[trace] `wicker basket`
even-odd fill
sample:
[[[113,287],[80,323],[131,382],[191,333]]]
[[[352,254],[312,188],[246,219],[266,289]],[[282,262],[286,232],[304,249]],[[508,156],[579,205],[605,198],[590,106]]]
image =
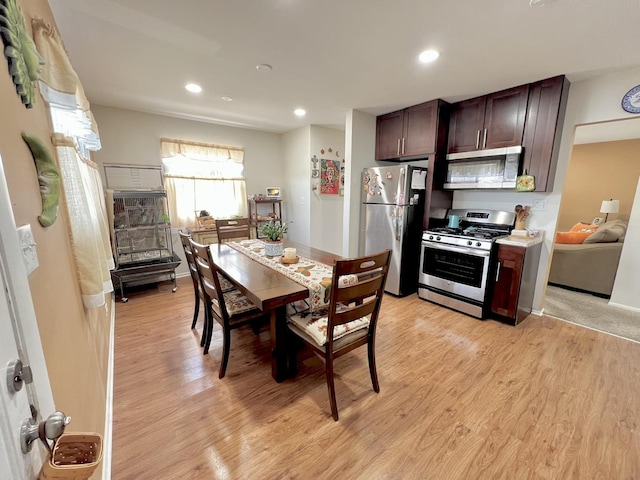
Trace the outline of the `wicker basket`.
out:
[[[102,458],[102,435],[95,433],[77,433],[65,433],[57,440],[53,449],[52,457],[49,461],[45,463],[39,477],[40,480],[84,480],[89,479],[101,462]]]
[[[208,229],[215,228],[215,220],[213,217],[209,216],[196,216],[196,219],[200,228],[203,229]]]

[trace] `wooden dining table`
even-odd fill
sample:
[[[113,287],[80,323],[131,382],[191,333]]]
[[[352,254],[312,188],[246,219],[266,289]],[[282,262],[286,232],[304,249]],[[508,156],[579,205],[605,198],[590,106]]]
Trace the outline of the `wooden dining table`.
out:
[[[286,310],[287,304],[308,298],[310,293],[307,287],[298,283],[281,273],[252,259],[243,253],[223,243],[209,245],[214,262],[226,277],[255,305],[270,316],[271,364],[273,377],[277,382],[281,382],[295,372],[295,365],[288,365],[289,360],[287,341]],[[294,247],[298,255],[327,265],[332,266],[334,261],[343,258],[337,255],[290,241],[284,241],[284,247]]]

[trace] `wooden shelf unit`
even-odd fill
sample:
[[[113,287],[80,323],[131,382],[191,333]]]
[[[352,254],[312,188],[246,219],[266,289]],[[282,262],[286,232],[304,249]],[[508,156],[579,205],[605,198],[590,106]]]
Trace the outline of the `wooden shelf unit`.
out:
[[[259,229],[261,225],[266,223],[272,219],[264,215],[265,208],[260,209],[260,205],[267,205],[269,207],[269,213],[276,215],[275,221],[281,224],[283,223],[282,216],[282,199],[248,199],[248,214],[250,221],[250,225],[251,229],[255,229],[255,234],[256,238],[265,238],[260,236]]]

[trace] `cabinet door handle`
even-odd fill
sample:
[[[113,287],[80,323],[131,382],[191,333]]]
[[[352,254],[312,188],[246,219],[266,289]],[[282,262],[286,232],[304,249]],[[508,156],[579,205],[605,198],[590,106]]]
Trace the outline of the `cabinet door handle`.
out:
[[[405,139],[403,136],[402,141],[402,155],[404,155],[405,151]]]
[[[487,134],[488,132],[486,128],[484,130],[483,145],[482,147],[483,149],[486,148],[487,136]]]
[[[397,154],[399,157],[400,153],[400,138],[398,138],[397,143]]]
[[[480,131],[479,129],[477,130],[476,141],[475,148],[477,149],[479,148],[480,136]]]
[[[495,281],[497,282],[499,279],[501,264],[499,261],[497,264],[497,267]]]

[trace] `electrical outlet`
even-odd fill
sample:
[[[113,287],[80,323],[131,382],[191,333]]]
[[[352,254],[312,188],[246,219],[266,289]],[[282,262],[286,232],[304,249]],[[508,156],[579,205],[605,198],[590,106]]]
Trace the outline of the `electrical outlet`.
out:
[[[17,228],[23,259],[28,275],[34,271],[39,265],[36,248],[36,244],[31,230],[31,226],[27,224]]]
[[[546,204],[544,200],[534,200],[532,203],[531,211],[532,210],[538,210],[536,211],[545,210],[546,208]]]

